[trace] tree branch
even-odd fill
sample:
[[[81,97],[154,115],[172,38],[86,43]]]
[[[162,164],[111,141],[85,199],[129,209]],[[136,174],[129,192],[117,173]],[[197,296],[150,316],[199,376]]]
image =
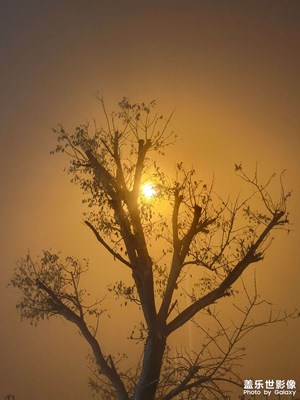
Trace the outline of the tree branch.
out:
[[[114,258],[118,259],[120,261],[125,265],[132,269],[133,268],[129,261],[128,261],[121,256],[121,255],[116,252],[105,242],[96,229],[90,222],[86,220],[84,222],[93,232],[98,241],[112,254]]]
[[[174,290],[176,286],[176,283],[182,267],[185,258],[189,250],[190,245],[193,238],[196,233],[202,209],[200,206],[194,205],[194,211],[193,220],[189,229],[185,236],[181,240],[177,242],[177,245],[173,244],[174,249],[173,254],[170,272],[164,296],[159,312],[159,316],[160,320],[165,322],[168,314],[169,307],[171,303]],[[175,236],[177,227],[174,228],[174,224],[178,225],[177,224],[177,216],[180,204],[180,197],[178,197],[178,201],[175,197],[175,202],[173,211],[173,235],[175,230]]]
[[[134,179],[133,194],[135,199],[138,199],[137,198],[139,191],[144,164],[145,159],[147,152],[150,148],[152,143],[150,139],[149,139],[145,142],[144,140],[140,139],[139,138],[138,145],[138,157],[136,162],[136,166]]]
[[[181,262],[184,262],[186,256],[189,250],[190,246],[191,243],[195,235],[198,231],[198,226],[199,220],[201,216],[202,209],[200,206],[196,205],[194,207],[194,211],[193,220],[189,229],[185,236],[183,237],[182,241],[182,245],[180,255]]]
[[[175,190],[175,200],[172,217],[173,240],[173,243],[174,251],[178,251],[179,240],[178,231],[178,216],[180,205],[183,199],[182,196],[179,195],[178,190]]]
[[[39,279],[36,279],[36,283],[39,288],[47,293],[52,301],[54,306],[59,314],[69,321],[77,325],[83,336],[90,345],[100,368],[100,372],[104,374],[111,382],[115,388],[118,393],[120,400],[129,400],[129,398],[123,382],[120,377],[114,365],[110,366],[104,356],[101,350],[99,343],[89,330],[83,318],[78,315],[61,301],[55,293]]]
[[[270,232],[275,226],[287,223],[287,220],[281,220],[285,213],[283,210],[274,214],[272,219],[253,245],[251,245],[245,256],[241,259],[219,286],[219,287],[197,300],[184,310],[167,325],[166,334],[170,334],[188,321],[198,312],[202,309],[213,303],[220,298],[226,296],[230,288],[242,274],[247,267],[251,264],[259,261],[263,258],[263,254],[258,252],[257,251],[259,247],[267,237]]]

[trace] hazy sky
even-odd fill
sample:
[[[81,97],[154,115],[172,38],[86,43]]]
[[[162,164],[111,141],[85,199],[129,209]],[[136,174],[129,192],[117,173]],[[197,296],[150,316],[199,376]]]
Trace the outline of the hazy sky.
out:
[[[299,211],[300,141],[299,129],[300,5],[299,0],[203,0],[167,1],[91,0],[87,1],[43,0],[14,1],[2,0],[0,4],[0,50],[1,214],[0,321],[0,400],[8,393],[14,393],[17,400],[86,400],[92,398],[87,387],[86,348],[72,326],[60,320],[45,322],[36,329],[21,321],[15,309],[17,293],[6,287],[17,259],[30,249],[34,255],[43,248],[51,248],[91,259],[97,267],[94,271],[102,288],[118,276],[102,272],[110,264],[81,222],[82,205],[78,191],[70,185],[63,171],[64,159],[48,156],[55,143],[51,128],[62,122],[69,129],[99,115],[99,105],[94,97],[97,91],[104,95],[110,107],[125,95],[134,101],[157,100],[159,108],[164,112],[176,111],[171,126],[179,134],[177,153],[179,158],[195,165],[204,177],[209,178],[215,173],[217,186],[221,192],[238,189],[238,182],[233,174],[233,163],[242,161],[250,171],[256,164],[267,174],[287,168],[286,187],[294,189],[290,207],[294,232],[288,236],[279,232],[265,262],[256,266],[260,291],[279,308],[291,310],[299,304],[299,240],[300,215]],[[275,327],[256,333],[250,338],[247,362],[241,374],[244,378],[296,379],[300,390],[299,357],[299,322],[295,321],[287,326]],[[118,334],[124,332],[114,323],[108,330],[107,348],[122,346]],[[92,280],[97,291],[95,276]]]

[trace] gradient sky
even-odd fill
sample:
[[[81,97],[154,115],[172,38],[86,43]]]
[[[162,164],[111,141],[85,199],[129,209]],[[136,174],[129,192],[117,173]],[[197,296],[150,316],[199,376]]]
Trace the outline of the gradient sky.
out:
[[[105,257],[81,222],[82,206],[78,190],[70,185],[63,171],[64,159],[48,156],[55,144],[51,129],[61,122],[69,129],[99,115],[99,105],[94,97],[97,91],[104,95],[110,107],[125,95],[134,101],[157,100],[159,109],[166,113],[175,110],[172,127],[180,136],[173,155],[194,164],[205,178],[210,178],[215,172],[217,188],[223,193],[240,190],[233,174],[233,163],[242,161],[249,170],[254,169],[256,161],[265,175],[287,168],[286,187],[294,189],[290,207],[293,232],[288,236],[280,232],[264,263],[256,266],[260,292],[278,308],[292,310],[299,305],[299,240],[300,214],[299,210],[300,142],[299,126],[300,4],[299,0],[212,0],[110,1],[44,0],[14,1],[2,0],[0,4],[0,62],[1,202],[0,329],[0,400],[8,393],[14,393],[17,400],[79,400],[92,398],[87,386],[86,347],[73,327],[59,320],[42,323],[37,329],[21,321],[15,309],[17,292],[6,288],[17,259],[30,249],[34,255],[43,248],[59,249],[65,253],[90,258],[97,268],[92,269],[94,289],[97,275],[101,288],[119,276],[102,272],[101,265],[110,266],[111,260]],[[299,358],[299,321],[294,321],[287,326],[273,327],[254,334],[249,338],[247,362],[240,375],[245,378],[297,379],[300,390]],[[114,321],[107,329],[107,349],[121,345],[119,335],[127,332]]]

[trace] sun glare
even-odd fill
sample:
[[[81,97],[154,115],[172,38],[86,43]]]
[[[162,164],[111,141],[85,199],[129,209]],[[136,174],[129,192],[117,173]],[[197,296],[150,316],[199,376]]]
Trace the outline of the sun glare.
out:
[[[149,199],[153,197],[156,193],[156,191],[152,184],[148,182],[149,183],[145,183],[142,188],[142,192],[145,197]]]

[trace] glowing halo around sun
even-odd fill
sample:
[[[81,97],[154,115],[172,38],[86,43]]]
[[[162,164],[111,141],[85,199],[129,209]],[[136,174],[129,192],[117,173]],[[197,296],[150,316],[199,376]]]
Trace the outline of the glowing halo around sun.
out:
[[[144,183],[141,190],[143,195],[148,199],[149,199],[153,198],[156,194],[157,193],[154,186],[149,182],[145,182],[147,183]]]

